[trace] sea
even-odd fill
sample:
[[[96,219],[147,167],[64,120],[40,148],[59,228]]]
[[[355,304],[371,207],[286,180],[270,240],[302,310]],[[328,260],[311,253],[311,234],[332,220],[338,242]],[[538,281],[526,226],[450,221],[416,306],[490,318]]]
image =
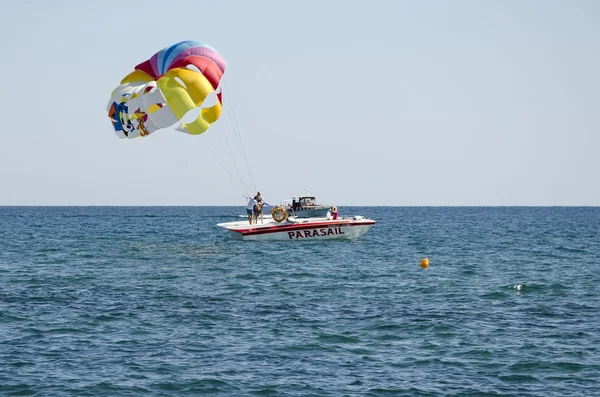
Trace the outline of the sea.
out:
[[[362,215],[378,221],[370,231],[354,241],[235,242],[217,223],[239,220],[245,207],[0,207],[0,396],[439,396],[600,396],[600,207],[339,207],[340,216]],[[422,258],[429,258],[429,268],[420,268]]]

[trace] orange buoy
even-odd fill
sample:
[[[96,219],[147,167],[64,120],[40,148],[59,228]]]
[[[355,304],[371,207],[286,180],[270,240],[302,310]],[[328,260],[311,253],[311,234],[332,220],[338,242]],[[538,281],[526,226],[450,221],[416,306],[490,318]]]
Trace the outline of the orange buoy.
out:
[[[429,261],[427,257],[425,257],[420,263],[420,267],[423,269],[425,269],[429,267]]]

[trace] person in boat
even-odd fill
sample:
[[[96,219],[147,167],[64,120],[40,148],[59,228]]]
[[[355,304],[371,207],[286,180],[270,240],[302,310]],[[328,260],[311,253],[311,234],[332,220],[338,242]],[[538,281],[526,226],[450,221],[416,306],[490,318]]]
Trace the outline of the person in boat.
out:
[[[249,224],[252,224],[253,218],[254,209],[256,202],[256,196],[252,197],[247,197],[249,200],[247,206],[247,213]]]
[[[261,192],[257,192],[257,194],[253,197],[245,197],[249,199],[247,206],[247,212],[249,224],[257,223],[258,216],[260,217],[262,223],[262,207],[266,205],[267,206],[271,206],[265,202],[260,193]]]
[[[265,202],[262,197],[260,192],[257,192],[257,195],[254,197],[256,202],[253,208],[254,222],[254,223],[258,224],[258,220],[260,217],[261,223],[263,223],[262,210],[263,206],[267,204]]]
[[[254,222],[256,224],[258,224],[258,220],[260,217],[261,223],[263,223],[262,210],[262,204],[256,203],[254,206],[253,212]]]
[[[338,219],[338,211],[336,206],[333,206],[331,209],[331,213],[333,221]]]

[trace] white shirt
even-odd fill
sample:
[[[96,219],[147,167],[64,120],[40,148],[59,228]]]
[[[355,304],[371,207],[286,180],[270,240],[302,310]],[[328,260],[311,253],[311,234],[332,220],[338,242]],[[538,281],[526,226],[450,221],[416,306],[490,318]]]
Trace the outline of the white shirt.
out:
[[[254,198],[250,198],[249,203],[248,201],[247,209],[252,210],[253,210],[255,203],[256,205],[256,200]]]

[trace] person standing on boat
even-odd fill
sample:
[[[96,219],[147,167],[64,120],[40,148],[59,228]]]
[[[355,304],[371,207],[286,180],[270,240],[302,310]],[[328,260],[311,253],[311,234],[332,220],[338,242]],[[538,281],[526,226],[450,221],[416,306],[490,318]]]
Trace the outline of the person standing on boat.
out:
[[[262,197],[260,192],[257,192],[257,195],[254,197],[256,201],[256,204],[265,205],[265,203]]]
[[[254,209],[254,219],[256,224],[258,224],[258,219],[260,218],[262,224],[262,209],[264,205],[267,205],[261,196],[261,192],[257,192],[257,194],[254,198],[256,203],[255,202]]]
[[[331,209],[331,213],[333,221],[338,219],[338,211],[336,206],[333,206]]]
[[[249,200],[247,206],[247,213],[249,224],[252,224],[254,207],[257,202],[256,197],[257,196],[253,197],[247,197]]]
[[[253,197],[245,197],[249,199],[247,206],[247,212],[249,224],[252,224],[254,213],[255,206],[258,204],[259,210],[260,211],[258,215],[262,215],[262,207],[265,205],[270,206],[269,204],[265,203],[264,199],[262,197],[260,192],[256,192],[258,193]]]

